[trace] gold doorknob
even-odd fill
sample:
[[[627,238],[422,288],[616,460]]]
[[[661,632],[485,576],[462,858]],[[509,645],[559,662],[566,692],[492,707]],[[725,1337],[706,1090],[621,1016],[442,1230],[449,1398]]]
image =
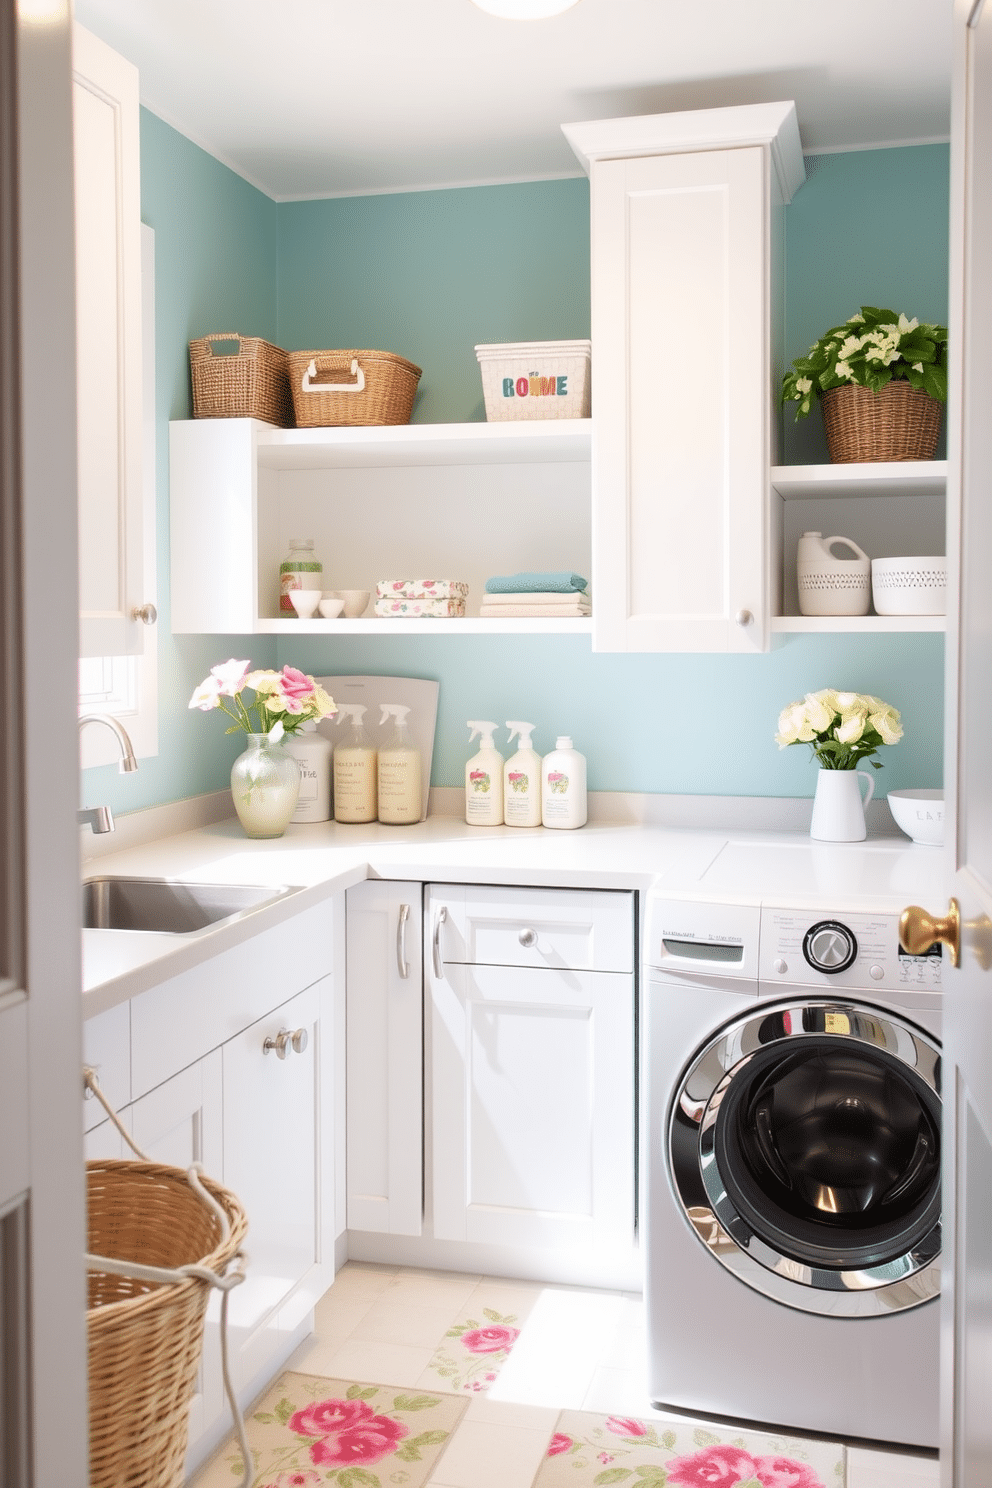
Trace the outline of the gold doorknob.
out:
[[[948,914],[943,917],[933,916],[919,906],[910,906],[903,911],[899,923],[899,940],[904,950],[911,955],[922,955],[938,942],[948,947],[952,967],[957,967],[959,963],[961,922],[958,901],[952,898],[949,903]]]

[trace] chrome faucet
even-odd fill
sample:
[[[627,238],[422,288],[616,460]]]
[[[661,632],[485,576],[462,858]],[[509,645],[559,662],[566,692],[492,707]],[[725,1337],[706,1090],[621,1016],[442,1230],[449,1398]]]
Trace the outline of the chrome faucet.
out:
[[[129,736],[121,723],[112,715],[100,713],[88,713],[79,716],[78,725],[80,732],[88,723],[101,723],[111,729],[118,741],[122,753],[119,767],[120,773],[132,773],[138,769],[138,765]],[[111,810],[106,805],[90,808],[82,808],[77,813],[77,822],[83,826],[89,825],[93,832],[99,834],[106,833],[114,830],[114,822]]]

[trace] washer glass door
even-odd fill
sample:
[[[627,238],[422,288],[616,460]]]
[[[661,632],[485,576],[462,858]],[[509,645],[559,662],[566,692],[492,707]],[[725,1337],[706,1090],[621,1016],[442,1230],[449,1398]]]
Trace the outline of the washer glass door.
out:
[[[925,1302],[939,1290],[940,1210],[940,1050],[931,1037],[891,1013],[852,1004],[806,999],[765,1006],[725,1027],[690,1063],[674,1099],[669,1130],[669,1154],[676,1191],[689,1222],[717,1259],[753,1287],[803,1310],[851,1315],[898,1310]]]

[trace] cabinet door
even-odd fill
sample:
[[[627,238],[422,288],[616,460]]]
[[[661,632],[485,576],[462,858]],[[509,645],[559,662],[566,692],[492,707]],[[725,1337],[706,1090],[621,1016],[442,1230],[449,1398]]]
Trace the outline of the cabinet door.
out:
[[[292,1343],[292,1335],[332,1278],[324,1274],[321,1225],[320,1063],[323,1059],[321,1001],[332,980],[326,977],[222,1045],[223,1077],[224,1183],[238,1195],[249,1217],[247,1281],[230,1294],[229,1315],[231,1368],[238,1388],[259,1382],[282,1362]]]
[[[429,971],[434,1233],[438,1238],[594,1252],[632,1245],[634,1224],[634,1102],[633,977],[627,974],[444,964],[439,975]]]
[[[74,122],[77,310],[77,407],[79,524],[80,654],[86,656],[140,654],[144,643],[143,624],[132,616],[132,609],[143,605],[142,486],[141,246],[140,225],[138,72],[130,63],[80,26],[73,27],[73,118]]]
[[[432,928],[434,909],[441,904],[447,911],[437,930],[438,960],[494,965],[632,972],[634,968],[633,896],[627,892],[615,892],[438,884],[431,886]]]
[[[423,969],[420,885],[368,880],[347,892],[347,1141],[348,1225],[351,1229],[413,1235],[422,1233],[423,1117],[422,1007]]]
[[[617,651],[751,651],[766,646],[765,564],[771,397],[768,347],[769,193],[765,152],[758,146],[597,162],[592,168],[592,335],[595,352],[596,439],[593,454],[593,537],[597,560],[593,624],[596,649]]]

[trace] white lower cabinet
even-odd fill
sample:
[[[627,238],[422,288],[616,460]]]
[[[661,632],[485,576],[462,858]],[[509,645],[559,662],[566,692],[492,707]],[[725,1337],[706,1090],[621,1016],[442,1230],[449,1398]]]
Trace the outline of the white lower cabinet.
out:
[[[424,888],[424,1086],[420,1086],[420,951],[412,908],[406,923],[409,979],[398,976],[402,907],[419,901],[421,886],[369,881],[348,893],[349,1230],[422,1237],[421,1244],[390,1250],[384,1240],[369,1255],[455,1265],[459,1254],[447,1242],[464,1243],[464,1264],[544,1265],[548,1279],[583,1273],[607,1280],[635,1245],[635,1002],[633,894],[432,884]],[[426,1209],[421,1230],[419,1187],[407,1182],[422,1140],[427,1154]]]
[[[341,909],[329,902],[257,935],[95,1019],[84,1041],[87,1057],[103,1071],[125,1127],[151,1159],[186,1168],[194,1161],[236,1193],[248,1216],[246,1281],[229,1294],[229,1357],[232,1379],[242,1405],[247,1406],[305,1335],[307,1318],[334,1276],[336,1135],[342,1113],[336,1109],[342,1079],[335,986],[342,987],[333,947],[344,950],[336,919]],[[220,1295],[213,1292],[208,1308],[201,1368],[191,1409],[187,1471],[192,1472],[231,1428],[222,1382],[219,1333]],[[84,1102],[87,1158],[131,1156],[110,1121],[95,1122],[94,1101]],[[288,977],[285,945],[292,944],[297,972]],[[122,1106],[118,1094],[128,1089],[139,1097]],[[122,1055],[130,1028],[130,1061]]]

